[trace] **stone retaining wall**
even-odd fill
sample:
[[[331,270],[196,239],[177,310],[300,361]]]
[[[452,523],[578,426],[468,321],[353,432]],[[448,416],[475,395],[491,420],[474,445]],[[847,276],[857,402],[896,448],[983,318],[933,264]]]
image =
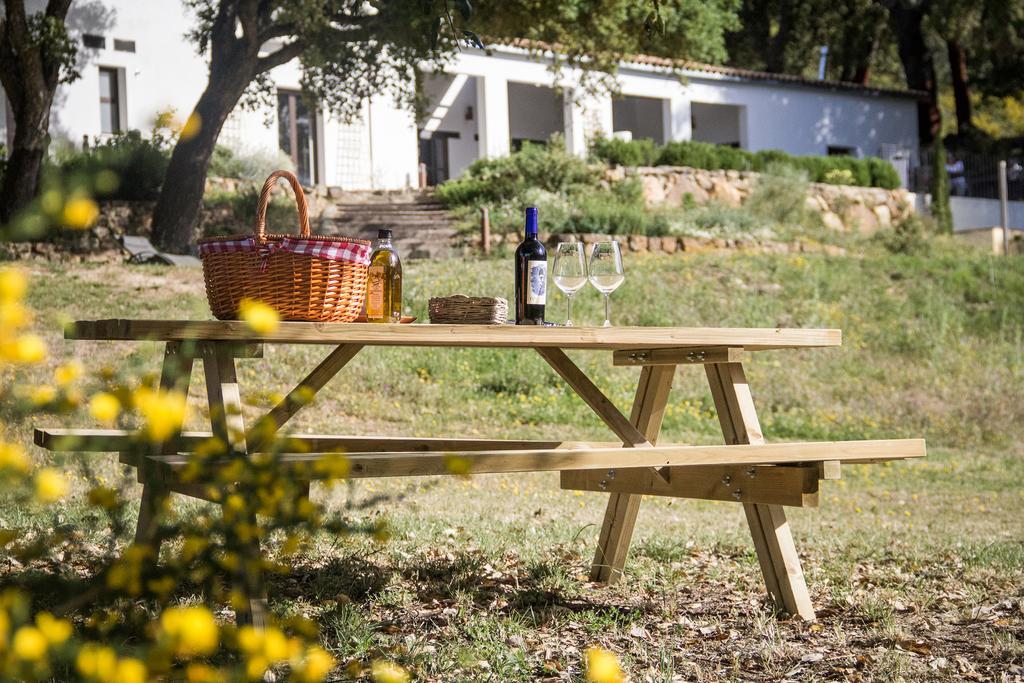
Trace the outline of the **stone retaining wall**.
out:
[[[632,168],[616,167],[606,170],[606,180],[615,181],[631,177],[640,180],[645,202],[648,207],[678,208],[690,201],[700,205],[715,201],[734,206],[741,206],[750,196],[762,174],[754,172],[729,170],[707,170],[684,167],[642,167]],[[868,235],[898,223],[915,211],[914,195],[904,189],[888,190],[877,188],[810,183],[806,200],[807,207],[819,213],[825,226],[840,232],[858,232]]]
[[[720,250],[737,250],[766,253],[823,253],[831,255],[843,255],[847,252],[842,247],[803,240],[784,242],[751,238],[734,239],[679,236],[611,235],[586,233],[581,235],[540,233],[539,238],[551,248],[561,242],[580,241],[588,245],[600,241],[618,240],[621,249],[632,252],[677,253],[696,253]],[[522,233],[491,234],[492,248],[504,245],[509,249],[514,249],[522,239]],[[481,238],[478,234],[471,237],[465,246],[466,254],[480,253]]]

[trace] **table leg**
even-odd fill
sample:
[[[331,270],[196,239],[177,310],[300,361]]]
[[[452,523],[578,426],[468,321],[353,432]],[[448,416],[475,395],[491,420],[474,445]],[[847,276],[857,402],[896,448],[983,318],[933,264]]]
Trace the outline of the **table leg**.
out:
[[[159,508],[163,505],[169,492],[160,480],[149,476],[141,462],[134,461],[126,454],[121,456],[121,462],[136,465],[143,484],[143,490],[135,536],[135,545],[151,545],[154,562],[158,559],[161,541],[157,533]],[[183,403],[187,400],[193,366],[193,358],[189,349],[183,349],[183,342],[167,342],[160,380],[160,390],[164,392],[174,391],[179,392]],[[167,454],[172,452],[174,442],[180,437],[181,427],[166,441],[156,445],[156,453]]]
[[[618,581],[622,576],[627,554],[640,505],[641,495],[612,493],[607,506],[597,548],[591,570],[591,580],[612,583]],[[672,365],[647,366],[642,369],[631,413],[630,421],[646,438],[652,444],[656,443],[661,426],[676,367]]]
[[[229,345],[220,343],[210,344],[204,355],[204,364],[212,432],[218,438],[222,439],[231,451],[237,454],[247,454],[245,427],[233,353]],[[239,566],[233,578],[234,587],[248,597],[248,604],[237,610],[237,621],[239,625],[249,624],[261,628],[266,625],[268,608],[266,588],[263,582],[261,565],[262,559],[259,538],[254,538],[241,548]],[[256,525],[255,516],[246,523]]]
[[[768,592],[778,607],[793,615],[798,615],[807,620],[814,620],[815,616],[798,556],[783,508],[779,505],[757,504],[744,504],[744,509]],[[740,363],[718,363],[705,365],[707,375],[726,443],[731,444],[756,444],[765,443],[744,371]]]
[[[675,365],[655,365],[643,367],[635,396],[630,419],[626,418],[614,405],[572,361],[562,350],[553,348],[535,349],[622,441],[625,446],[643,448],[652,446],[657,440],[676,367]],[[621,577],[640,502],[640,495],[628,494],[611,494],[591,571],[591,580],[613,583]],[[653,469],[655,475],[664,478],[659,470]]]

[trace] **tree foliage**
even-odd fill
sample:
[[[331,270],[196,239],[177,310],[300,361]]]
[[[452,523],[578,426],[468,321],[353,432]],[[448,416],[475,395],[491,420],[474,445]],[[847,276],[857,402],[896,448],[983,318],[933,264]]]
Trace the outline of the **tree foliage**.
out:
[[[554,68],[578,68],[588,75],[613,70],[624,55],[643,53],[711,60],[725,59],[724,31],[736,27],[735,12],[738,0],[650,0],[638,4],[624,0],[577,0],[573,2],[541,3],[519,0],[471,4],[468,0],[374,0],[366,3],[347,0],[185,0],[197,21],[189,36],[201,54],[210,55],[210,79],[191,117],[201,125],[194,136],[182,136],[173,153],[161,196],[154,212],[154,240],[165,249],[183,251],[191,246],[208,165],[224,120],[237,104],[264,102],[272,86],[267,74],[273,68],[297,58],[301,66],[301,83],[306,96],[342,119],[358,116],[366,99],[387,93],[413,107],[416,69],[439,67],[467,46],[484,47],[480,34],[490,43],[526,38],[532,51],[544,50],[544,44],[557,46],[560,57]],[[588,87],[598,87],[602,78],[583,78]]]

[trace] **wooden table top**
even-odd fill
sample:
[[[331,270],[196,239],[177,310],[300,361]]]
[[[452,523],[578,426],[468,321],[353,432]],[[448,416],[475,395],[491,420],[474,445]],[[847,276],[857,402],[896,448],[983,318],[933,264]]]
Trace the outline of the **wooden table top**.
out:
[[[65,338],[79,340],[232,341],[250,343],[353,344],[372,346],[475,347],[589,349],[615,350],[700,347],[732,347],[753,350],[792,348],[831,347],[841,345],[841,331],[837,329],[652,327],[548,327],[501,325],[466,325],[281,322],[273,333],[256,334],[242,321],[205,321],[109,319],[73,322],[65,328]]]

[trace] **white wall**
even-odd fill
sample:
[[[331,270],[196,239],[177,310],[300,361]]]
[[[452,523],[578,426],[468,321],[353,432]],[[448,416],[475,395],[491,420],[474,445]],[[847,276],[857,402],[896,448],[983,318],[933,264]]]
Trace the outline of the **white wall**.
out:
[[[949,200],[953,218],[954,230],[960,231],[978,228],[987,228],[1001,225],[1000,201],[996,199],[974,198],[952,196]],[[1011,228],[1024,228],[1024,201],[1009,201],[1008,206],[1008,220]]]
[[[698,71],[685,73],[686,82],[682,83],[672,74],[641,66],[625,65],[618,76],[625,94],[662,98],[676,92],[691,103],[727,104],[746,108],[740,121],[742,146],[748,150],[777,149],[800,155],[825,155],[829,145],[854,147],[860,156],[878,156],[883,143],[893,144],[913,150],[918,148],[916,101],[910,97],[875,93],[869,90],[843,90],[802,84],[746,80]]]
[[[848,90],[808,84],[752,80],[702,71],[687,71],[682,76],[662,68],[635,64],[623,64],[617,76],[620,95],[655,99],[662,102],[662,128],[670,140],[705,139],[709,126],[695,134],[690,125],[693,117],[701,127],[701,105],[728,105],[728,121],[723,121],[722,142],[736,142],[735,129],[739,128],[740,145],[747,150],[778,149],[797,155],[825,155],[829,146],[853,147],[858,156],[881,155],[883,145],[893,145],[913,151],[918,149],[916,102],[912,97],[874,92],[867,89]],[[489,53],[465,48],[444,70],[450,74],[461,74],[491,81],[564,87],[569,94],[563,120],[567,141],[574,153],[584,153],[587,140],[599,133],[608,135],[613,105],[608,94],[582,94],[578,89],[579,73],[570,69],[555,75],[541,58],[532,58],[525,50],[494,45]],[[487,95],[478,91],[478,109],[485,114]],[[499,88],[495,86],[494,104],[500,104]],[[492,142],[496,151],[502,149],[496,136]],[[508,123],[499,121],[492,127],[501,128]],[[489,121],[480,121],[481,128],[486,130]]]
[[[181,4],[176,2],[146,2],[85,0],[72,4],[68,16],[69,32],[79,45],[78,67],[82,78],[69,85],[62,85],[57,89],[51,114],[50,131],[54,139],[66,139],[80,146],[83,135],[92,137],[100,134],[99,67],[111,67],[123,70],[123,103],[122,121],[128,129],[150,130],[157,114],[174,108],[182,118],[191,111],[207,80],[207,65],[183,35],[192,22]],[[103,35],[106,39],[106,49],[92,49],[82,46],[80,36],[85,33]],[[135,40],[136,53],[113,50],[113,39]]]
[[[427,137],[434,132],[444,132],[458,134],[457,138],[448,138],[449,172],[452,177],[457,177],[478,157],[477,122],[479,118],[477,107],[477,78],[464,75],[425,74],[422,81],[425,94],[428,100],[427,115],[421,123],[421,137]],[[465,118],[471,107],[473,119]]]
[[[84,135],[91,139],[100,135],[99,67],[119,68],[123,74],[123,129],[149,132],[158,113],[174,109],[180,122],[190,114],[207,83],[209,63],[184,36],[195,24],[180,0],[75,0],[68,15],[69,33],[78,45],[80,79],[57,89],[51,114],[50,132],[55,141],[80,147]],[[416,181],[418,158],[415,123],[412,114],[395,105],[390,97],[380,97],[365,105],[363,120],[346,125],[321,111],[320,160],[318,174],[322,183],[335,184],[344,176],[352,189],[401,189]],[[221,143],[241,152],[257,152],[274,157],[278,152],[276,97],[271,109],[252,112],[235,109],[222,131]],[[272,70],[271,79],[278,88],[300,90],[300,72],[298,60]],[[105,36],[106,49],[84,48],[81,37],[85,33]],[[135,41],[135,53],[113,50],[114,38]],[[38,11],[45,3],[41,0],[29,0],[29,11]],[[0,108],[0,142],[6,132]]]

